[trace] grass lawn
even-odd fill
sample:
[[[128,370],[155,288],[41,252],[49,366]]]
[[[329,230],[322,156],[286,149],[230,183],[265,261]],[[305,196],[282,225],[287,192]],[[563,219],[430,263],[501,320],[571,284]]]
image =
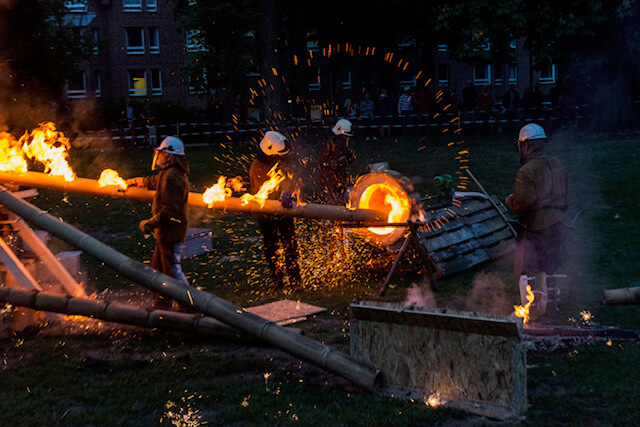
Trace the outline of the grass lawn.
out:
[[[158,425],[238,424],[371,425],[376,424],[425,425],[484,421],[452,409],[427,407],[423,402],[388,399],[365,393],[343,380],[276,350],[241,342],[218,342],[190,336],[107,325],[89,319],[64,330],[52,327],[26,331],[0,341],[0,425]],[[564,160],[570,179],[569,223],[573,223],[559,271],[568,277],[557,281],[561,292],[560,310],[554,324],[580,326],[585,324],[640,329],[639,306],[607,307],[601,302],[602,289],[639,286],[640,264],[634,260],[640,245],[640,228],[637,220],[640,160],[633,153],[640,136],[604,136],[577,134],[561,129],[551,135],[548,152]],[[529,409],[525,423],[536,425],[609,425],[621,423],[640,424],[637,360],[640,348],[636,343],[613,341],[530,354],[528,374]],[[339,260],[334,256],[326,230],[318,222],[296,220],[305,289],[297,298],[329,310],[299,325],[307,335],[348,353],[348,305],[354,299],[378,300],[378,290],[393,258],[380,262],[380,253],[351,235],[348,258],[341,281]],[[267,292],[268,272],[262,257],[262,239],[254,222],[248,215],[193,209],[192,226],[212,229],[214,251],[182,263],[191,283],[243,307],[284,298]],[[136,259],[150,263],[154,242],[141,237],[136,223],[150,216],[150,203],[42,190],[33,203]],[[357,159],[350,169],[354,176],[365,173],[371,163],[384,161],[405,176],[422,176],[421,195],[430,193],[433,176],[458,170],[457,151],[446,137],[355,140]],[[439,307],[475,310],[507,314],[519,299],[510,255],[496,261],[441,281],[441,290],[434,296]],[[471,151],[469,167],[488,191],[502,199],[511,192],[518,165],[513,141],[515,131],[499,135],[467,134],[465,147]],[[252,145],[217,144],[210,147],[187,147],[194,191],[201,191],[220,175],[248,177],[248,168],[257,148]],[[150,148],[130,151],[75,151],[70,160],[78,176],[96,178],[105,167],[116,169],[126,178],[147,173],[152,155]],[[100,262],[84,256],[88,285],[97,292],[130,292],[146,296],[146,290],[102,266]],[[421,274],[410,267],[398,271],[384,301],[404,301],[410,288],[424,284]],[[298,148],[306,162],[307,181],[313,184],[318,143],[299,140]],[[316,200],[310,184],[309,200]]]

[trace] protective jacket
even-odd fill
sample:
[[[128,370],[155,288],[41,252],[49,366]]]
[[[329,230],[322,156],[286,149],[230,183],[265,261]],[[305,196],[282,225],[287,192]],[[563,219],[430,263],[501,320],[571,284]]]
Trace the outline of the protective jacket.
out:
[[[273,192],[269,194],[268,198],[272,200],[279,200],[282,192],[286,191],[291,194],[295,193],[301,187],[300,180],[295,177],[300,175],[298,169],[300,164],[295,154],[291,153],[281,156],[268,156],[261,151],[251,164],[249,173],[250,177],[250,190],[252,194],[256,194],[259,190],[263,183],[269,179],[268,173],[275,164],[278,164],[278,169],[284,174],[285,178]],[[254,215],[257,221],[268,220],[269,216],[258,214]]]
[[[518,215],[520,224],[527,230],[542,230],[564,220],[568,202],[568,184],[567,173],[563,164],[559,159],[544,154],[541,150],[533,153],[526,163],[521,167],[516,176],[513,195],[507,198],[506,202],[510,209]]]
[[[184,242],[188,228],[189,208],[187,201],[190,186],[188,178],[188,167],[183,156],[176,156],[177,162],[160,170],[157,174],[149,176],[143,178],[143,184],[146,188],[156,191],[152,204],[152,217],[148,223],[154,227],[154,236],[157,241],[169,243]]]

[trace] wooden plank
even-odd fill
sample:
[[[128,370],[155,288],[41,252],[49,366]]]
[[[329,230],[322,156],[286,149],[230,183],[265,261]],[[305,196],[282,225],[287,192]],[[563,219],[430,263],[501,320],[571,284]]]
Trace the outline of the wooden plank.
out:
[[[514,239],[513,239],[503,241],[499,244],[489,248],[485,248],[485,250],[491,259],[495,259],[502,256],[514,251],[516,243]]]
[[[462,228],[462,229],[433,238],[428,238],[420,239],[429,252],[434,252],[442,248],[445,248],[452,245],[461,243],[472,239],[476,237],[471,229],[467,228]]]
[[[470,215],[464,218],[465,224],[469,225],[477,222],[481,222],[493,217],[499,216],[498,212],[494,209],[490,208],[492,209],[482,210],[484,211],[479,211],[473,215]]]
[[[438,263],[437,266],[444,276],[451,275],[463,271],[481,263],[491,259],[485,250],[486,249],[478,249],[462,257],[446,262]]]
[[[0,237],[0,261],[4,264],[8,271],[20,285],[26,288],[42,291],[41,287],[6,243],[4,239]]]
[[[479,240],[484,247],[489,247],[493,246],[503,240],[514,240],[513,235],[509,229],[505,226],[506,227],[493,233]]]
[[[457,256],[463,256],[467,253],[477,249],[481,247],[481,243],[478,239],[474,239],[469,241],[462,244],[448,247],[443,250],[432,253],[430,255],[434,262],[442,262],[448,260]]]
[[[475,223],[471,225],[473,232],[477,238],[481,238],[485,236],[503,228],[508,225],[501,217],[497,216],[486,221],[479,223]]]
[[[70,295],[77,297],[86,297],[84,290],[75,280],[71,275],[44,243],[40,239],[30,227],[19,217],[11,215],[16,221],[15,226],[23,240],[39,258],[53,275]]]

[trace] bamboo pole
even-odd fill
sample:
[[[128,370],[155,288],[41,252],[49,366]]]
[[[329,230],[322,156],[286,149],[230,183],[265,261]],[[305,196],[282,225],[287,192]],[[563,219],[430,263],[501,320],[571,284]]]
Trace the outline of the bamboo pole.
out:
[[[241,331],[254,336],[297,357],[315,364],[324,369],[341,376],[366,389],[374,390],[379,387],[381,373],[376,368],[365,365],[330,347],[304,336],[293,333],[273,322],[251,313],[225,300],[191,286],[187,286],[175,279],[152,269],[150,266],[131,259],[83,232],[46,213],[29,203],[15,197],[5,188],[0,185],[0,204],[34,225],[64,240],[100,260],[129,279],[197,311],[214,318]]]
[[[635,305],[640,304],[640,287],[632,287],[628,288],[624,288],[610,289],[603,290],[603,296],[604,302],[608,305]]]
[[[159,328],[167,330],[182,332],[194,332],[214,336],[220,336],[238,338],[241,334],[236,330],[212,318],[203,317],[199,314],[191,314],[160,310],[149,311],[144,308],[140,308],[118,303],[108,303],[103,301],[31,290],[6,287],[0,287],[0,302],[8,303],[17,306],[69,315],[76,315],[100,319],[108,321],[151,328]]]
[[[303,205],[294,204],[291,208],[284,208],[278,200],[266,200],[264,206],[252,201],[245,204],[237,197],[229,197],[223,201],[213,202],[211,209],[235,212],[270,214],[277,214],[285,216],[338,221],[370,222],[374,223],[387,220],[385,214],[369,209],[357,209],[353,210],[343,206],[314,204],[310,203]],[[92,194],[116,198],[125,198],[152,201],[156,192],[138,187],[129,187],[126,191],[114,186],[99,187],[97,180],[77,177],[72,181],[67,181],[60,177],[52,176],[38,172],[8,172],[0,171],[0,183],[28,186],[71,192]],[[188,205],[209,208],[208,204],[204,201],[201,193],[190,192],[188,196]]]
[[[482,185],[476,178],[473,174],[470,169],[467,169],[466,172],[468,176],[472,178],[472,179],[480,189],[487,197],[489,201],[499,214],[506,223],[514,237],[517,237],[517,233],[505,215],[492,199],[492,198]]]

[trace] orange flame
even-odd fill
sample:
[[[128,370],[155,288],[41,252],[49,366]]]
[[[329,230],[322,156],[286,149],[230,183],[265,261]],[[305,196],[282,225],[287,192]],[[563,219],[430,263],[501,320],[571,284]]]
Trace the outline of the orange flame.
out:
[[[246,193],[241,197],[241,204],[244,206],[252,201],[258,203],[260,207],[264,207],[266,200],[271,193],[277,189],[280,183],[284,181],[285,176],[281,170],[277,170],[278,164],[275,164],[268,172],[269,179],[263,183],[257,193],[254,195]]]
[[[45,173],[49,173],[50,175],[63,177],[67,181],[71,181],[75,179],[75,175],[68,163],[67,159],[70,146],[69,141],[62,132],[56,131],[55,125],[51,122],[40,123],[39,128],[34,129],[30,134],[26,133],[19,139],[19,143],[22,144],[22,149],[25,155],[30,159],[34,159],[44,164],[45,168]]]
[[[28,169],[27,163],[19,144],[13,137],[12,135],[6,132],[0,132],[0,170],[10,172],[26,172]]]
[[[523,318],[523,323],[527,324],[530,318],[529,313],[529,308],[535,298],[534,294],[531,289],[531,285],[526,286],[527,293],[527,297],[528,303],[524,306],[514,305],[514,312],[517,317]]]
[[[409,200],[398,192],[395,188],[385,183],[378,183],[368,186],[364,191],[360,199],[359,207],[366,209],[371,208],[385,212],[388,212],[387,222],[392,223],[397,222],[401,222],[406,214],[411,208]],[[386,235],[392,233],[396,227],[369,227],[370,232],[380,235]],[[382,195],[384,198],[379,200]]]
[[[227,197],[231,197],[233,193],[245,190],[240,177],[230,178],[228,181],[225,176],[220,176],[216,184],[206,189],[202,196],[204,201],[208,204],[208,207],[212,207],[214,202],[219,201],[223,201]]]
[[[125,180],[118,175],[120,174],[116,171],[111,169],[106,169],[102,171],[98,180],[98,187],[112,186],[116,186],[123,190],[127,190],[127,184]]]

